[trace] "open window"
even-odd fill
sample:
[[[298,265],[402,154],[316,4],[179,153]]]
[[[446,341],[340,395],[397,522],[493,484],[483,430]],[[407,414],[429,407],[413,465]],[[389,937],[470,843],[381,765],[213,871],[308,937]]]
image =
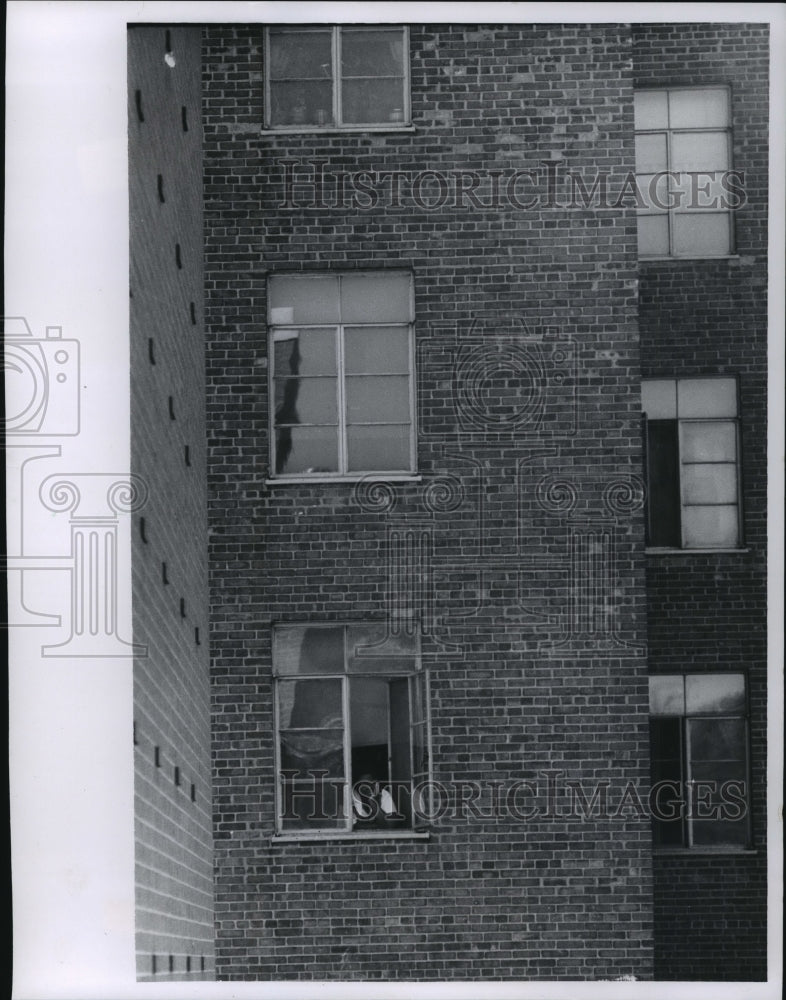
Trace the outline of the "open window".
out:
[[[275,628],[273,650],[276,683],[277,775],[277,830],[278,834],[379,833],[418,830],[429,783],[427,679],[421,668],[416,637],[387,635],[383,625],[293,626]]]
[[[747,699],[745,676],[739,672],[718,674],[671,674],[650,676],[650,715],[653,836],[657,848],[744,848],[749,845],[750,829]]]
[[[653,548],[693,549],[734,549],[741,545],[738,404],[736,378],[649,379],[642,383],[642,408],[644,416],[647,484],[647,545]]]

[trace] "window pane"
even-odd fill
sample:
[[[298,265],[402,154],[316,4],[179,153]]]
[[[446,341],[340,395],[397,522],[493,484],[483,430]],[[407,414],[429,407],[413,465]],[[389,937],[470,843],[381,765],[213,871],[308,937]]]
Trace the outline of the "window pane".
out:
[[[337,424],[336,378],[329,378],[278,378],[274,380],[275,398],[283,401],[276,411],[276,425],[297,424]]]
[[[654,846],[678,846],[684,843],[683,807],[682,802],[684,787],[682,772],[681,721],[677,718],[652,718],[650,722],[652,804],[652,825]]]
[[[681,501],[680,496],[677,420],[648,420],[647,425],[647,477],[648,545],[659,547],[679,547],[681,543],[680,518]]]
[[[715,503],[735,504],[737,500],[737,487],[736,464],[702,464],[700,465],[683,465],[682,474],[683,500],[685,504],[706,504]]]
[[[677,213],[715,210],[726,208],[730,197],[723,186],[724,171],[698,171],[698,177],[684,171],[671,179],[671,197]]]
[[[343,781],[335,779],[311,780],[302,781],[282,781],[282,796],[283,804],[282,831],[309,829],[343,829],[347,827],[345,812]]]
[[[692,766],[692,840],[694,846],[717,846],[728,845],[745,846],[748,839],[748,806],[745,800],[747,788],[745,760],[735,760],[719,762],[697,763]]]
[[[282,729],[328,729],[342,726],[342,708],[341,681],[338,677],[331,679],[299,680],[282,680],[278,682],[279,716],[279,724]]]
[[[295,426],[281,428],[276,431],[276,474],[285,474],[335,472],[338,468],[338,436],[336,427],[301,427]]]
[[[410,287],[410,275],[397,272],[392,272],[386,275],[376,274],[344,275],[341,279],[341,305],[342,321],[347,324],[383,323],[408,323],[411,318]]]
[[[649,681],[650,715],[683,715],[685,710],[684,691],[684,681],[682,675],[663,675],[659,676],[650,676]]]
[[[728,149],[728,140],[725,132],[710,133],[694,132],[685,132],[672,135],[672,160],[671,169],[677,171],[720,171],[727,170],[729,166]]]
[[[389,714],[388,695],[389,685],[386,679],[355,677],[350,680],[350,725],[352,756],[352,784],[362,780],[372,780],[378,782],[387,782],[389,778],[388,764],[389,744],[388,718]]]
[[[740,762],[745,760],[745,724],[742,718],[725,718],[711,719],[695,718],[688,721],[689,756],[691,763],[691,777],[702,776],[697,771],[698,762]],[[744,774],[735,773],[733,777],[744,777]],[[717,769],[721,774],[724,769]],[[703,777],[708,776],[705,770]]]
[[[339,319],[338,304],[338,278],[328,276],[306,277],[282,276],[271,279],[269,285],[269,306],[271,313],[270,319],[272,323],[284,325],[315,325],[323,323],[337,323]],[[282,310],[275,315],[272,310]]]
[[[341,28],[342,76],[402,76],[404,65],[404,29],[369,29]]]
[[[271,80],[321,78],[331,79],[331,30],[297,31],[270,28],[269,33],[270,62],[269,75]]]
[[[291,82],[271,83],[270,88],[271,107],[270,112],[270,122],[274,125],[329,125],[333,122],[332,101],[332,81],[307,82]]]
[[[730,253],[731,248],[730,237],[730,213],[707,213],[673,214],[674,238],[674,254],[687,256],[706,255],[724,255]]]
[[[748,842],[748,822],[746,817],[734,820],[729,819],[719,820],[704,820],[698,819],[692,821],[693,839],[693,847],[715,847],[728,846],[745,847]]]
[[[328,772],[328,777],[343,778],[343,729],[334,730],[320,729],[321,730],[281,731],[280,756],[282,770],[297,772],[296,778],[320,777],[316,772]]]
[[[637,211],[642,212],[666,212],[672,205],[672,198],[669,192],[670,178],[664,175],[642,173],[636,177],[638,196]]]
[[[725,88],[713,88],[711,89],[691,89],[670,91],[669,100],[670,128],[709,127],[725,126],[729,123],[728,92]]]
[[[342,87],[342,123],[351,124],[395,122],[403,121],[404,111],[404,81],[401,77],[388,79],[360,79],[344,80]]]
[[[737,412],[737,395],[736,380],[732,378],[707,378],[703,379],[681,379],[678,384],[678,415],[683,418],[710,417],[735,417]]]
[[[642,174],[650,174],[667,170],[666,134],[644,134],[635,136],[636,172]]]
[[[350,471],[410,471],[410,426],[392,425],[380,425],[357,426],[347,427],[348,449],[348,466]]]
[[[638,251],[640,255],[659,256],[667,256],[669,251],[668,218],[666,214],[638,216]]]
[[[345,329],[345,369],[347,373],[408,373],[410,365],[409,360],[409,332],[408,327],[353,327]]]
[[[317,374],[334,375],[337,369],[336,362],[336,332],[334,328],[304,330],[276,330],[274,334],[274,374],[279,375],[313,375]]]
[[[667,95],[665,91],[634,92],[634,129],[639,130],[646,130],[668,128]]]
[[[682,424],[682,457],[685,462],[736,461],[736,425],[731,422],[715,421],[711,422],[687,422]]]
[[[424,672],[420,672],[417,676],[411,683],[412,689],[412,707],[413,723],[417,725],[426,725],[426,676]]]
[[[407,823],[411,816],[411,785],[412,775],[410,713],[409,702],[409,681],[405,678],[390,681],[391,778],[395,804],[398,812],[402,813],[402,819]]]
[[[343,627],[308,627],[288,626],[275,629],[273,640],[273,659],[275,672],[279,675],[321,673],[342,674],[344,669],[344,634]]]
[[[704,675],[694,674],[686,677],[687,714],[745,714],[745,680],[743,674],[710,674]]]
[[[378,672],[383,670],[394,673],[413,672],[417,666],[417,641],[415,636],[395,635],[390,634],[388,624],[382,623],[369,625],[349,626],[347,636],[348,670],[359,672]]]
[[[347,411],[348,423],[409,422],[410,415],[409,376],[347,376],[345,384]]]
[[[673,378],[666,380],[647,380],[642,383],[642,410],[650,420],[659,419],[672,419],[676,417],[676,382]]]
[[[689,548],[732,548],[737,546],[739,540],[738,525],[738,512],[736,506],[698,506],[683,508],[683,524],[685,539],[685,546]]]

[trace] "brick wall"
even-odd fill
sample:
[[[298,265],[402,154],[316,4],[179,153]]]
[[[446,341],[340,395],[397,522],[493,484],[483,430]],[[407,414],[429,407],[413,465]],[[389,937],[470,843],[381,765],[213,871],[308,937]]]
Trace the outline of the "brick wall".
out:
[[[753,838],[754,854],[710,857],[658,856],[655,863],[656,977],[660,979],[760,979],[766,977],[766,528],[767,173],[768,73],[767,25],[706,25],[651,25],[634,27],[634,78],[637,88],[729,84],[731,91],[733,134],[733,169],[744,171],[747,203],[735,213],[736,256],[726,260],[646,262],[640,267],[641,364],[645,378],[719,374],[739,378],[745,552],[730,554],[647,557],[648,646],[651,670],[747,671],[750,692]]]
[[[617,186],[633,167],[631,46],[628,28],[616,26],[412,27],[411,33],[413,131],[387,134],[270,136],[262,134],[263,28],[213,25],[205,28],[204,71],[207,389],[217,948],[217,978],[419,979],[652,977],[651,847],[648,817],[624,796],[647,792],[648,758],[643,542],[637,475],[640,468],[635,216],[630,208],[569,208],[543,204],[547,171],[579,171],[587,187],[602,168]],[[410,582],[434,597],[433,613],[422,607],[423,659],[430,676],[433,776],[449,791],[473,780],[486,792],[522,779],[558,785],[554,808],[527,820],[498,809],[449,809],[431,824],[429,841],[275,842],[271,632],[273,622],[385,620],[390,579],[388,533],[420,525],[433,544],[433,556],[417,565]],[[268,484],[266,277],[275,272],[391,268],[413,271],[418,353],[418,482],[392,484],[373,499],[352,483]],[[380,186],[377,204],[323,197],[313,189],[315,159],[330,173],[403,171],[399,205]],[[477,351],[471,371],[511,419],[528,402],[523,419],[466,427],[451,377],[467,347]],[[589,797],[597,782],[607,782],[614,815],[570,816],[567,780],[579,781]],[[429,169],[457,184],[456,171],[477,171],[476,200],[425,187],[414,197],[412,178]],[[524,209],[531,185],[493,201],[494,171],[505,185],[515,170],[537,170],[540,204]],[[588,583],[576,551],[604,552],[614,573]],[[531,350],[513,375],[497,362],[510,345]],[[544,374],[533,389],[532,352],[542,360]]]
[[[129,30],[129,115],[131,266],[132,471],[146,481],[148,500],[134,520],[133,549],[134,636],[149,652],[134,663],[134,688],[136,825],[137,971],[139,979],[176,980],[213,977],[213,910],[206,527],[201,156],[200,29],[156,27]]]

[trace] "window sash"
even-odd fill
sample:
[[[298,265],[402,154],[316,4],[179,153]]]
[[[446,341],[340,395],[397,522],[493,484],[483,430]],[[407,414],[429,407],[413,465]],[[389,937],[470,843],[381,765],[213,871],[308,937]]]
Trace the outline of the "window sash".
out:
[[[646,517],[647,545],[652,547],[707,550],[739,548],[742,543],[742,500],[739,404],[735,392],[734,415],[682,417],[679,413],[680,383],[724,381],[729,379],[652,379],[644,382],[661,383],[660,398],[665,399],[664,388],[673,383],[672,397],[674,408],[672,416],[659,415],[651,419],[643,412],[644,449],[647,490]],[[685,439],[688,428],[696,428],[704,425],[717,428],[733,427],[734,456],[715,460],[689,459],[685,457],[688,452]],[[703,509],[708,514],[714,507],[722,519],[723,507],[733,514],[733,536],[729,541],[701,544],[691,537],[691,519]],[[726,478],[734,481],[731,495],[721,500],[693,499],[689,496],[689,480],[702,468],[712,468],[727,469]],[[671,487],[664,477],[670,474],[675,476]],[[673,466],[671,473],[666,468],[667,464]]]
[[[329,626],[311,627],[340,632],[343,652],[343,671],[321,672],[317,667],[302,673],[290,663],[283,674],[276,671],[274,662],[274,692],[276,833],[307,836],[311,834],[345,832],[361,835],[369,829],[378,831],[379,827],[357,827],[352,802],[352,787],[360,776],[352,773],[352,730],[351,683],[364,680],[387,683],[387,752],[388,760],[387,785],[405,787],[404,802],[410,805],[403,825],[391,828],[412,831],[419,827],[418,820],[412,809],[415,787],[426,781],[426,811],[430,813],[430,755],[431,735],[429,678],[421,668],[418,642],[412,643],[412,650],[385,653],[383,647],[377,657],[368,651],[363,658],[382,659],[386,665],[385,673],[380,673],[372,666],[365,670],[357,668],[358,658],[349,647],[351,634],[357,626],[349,625]],[[338,730],[335,722],[320,728],[284,726],[281,712],[280,685],[309,680],[324,682],[339,681],[341,686],[342,777],[329,773],[322,781],[282,768],[282,739],[291,734],[332,733]],[[309,824],[305,819],[297,826],[297,817],[285,816],[284,810],[294,788],[303,796],[324,797],[327,786],[336,790],[344,809],[343,816],[325,819],[323,824]],[[406,683],[407,738],[406,773],[403,777],[392,772],[393,760],[391,686]],[[419,740],[424,740],[425,771],[415,760],[415,750]],[[397,656],[402,662],[399,670],[394,666]]]
[[[665,849],[680,847],[699,849],[715,846],[726,849],[747,847],[751,841],[750,737],[747,701],[748,686],[744,680],[744,711],[690,711],[683,698],[681,709],[661,712],[650,712],[651,728],[652,778],[654,782],[659,773],[668,769],[669,762],[678,763],[681,800],[683,804],[679,817],[667,820],[653,816],[653,838],[655,847]],[[699,815],[700,805],[691,801],[693,797],[693,784],[707,779],[695,776],[695,772],[711,765],[723,765],[724,759],[695,760],[691,751],[691,731],[694,724],[715,723],[724,721],[742,722],[742,731],[736,757],[729,759],[730,769],[742,772],[745,788],[745,817],[738,820],[706,817]],[[655,756],[653,734],[657,726],[663,732],[669,724],[679,723],[678,745],[672,757]],[[697,836],[707,823],[732,824],[727,827],[717,825],[716,829],[729,831],[725,839],[719,839],[713,844]],[[682,682],[683,693],[688,678],[705,676],[700,674],[652,675],[650,679],[677,676]],[[661,796],[661,807],[668,800],[668,796]],[[668,836],[678,830],[679,836]],[[732,777],[725,780],[732,781],[739,779]]]
[[[271,78],[271,67],[272,39],[284,33],[279,29],[265,28],[264,117],[264,129],[282,131],[319,131],[323,130],[362,131],[407,127],[411,124],[409,34],[408,25],[368,25],[366,30],[378,33],[388,33],[401,39],[401,59],[400,74],[381,74],[364,77],[343,74],[342,64],[342,40],[345,30],[358,33],[358,26],[346,26],[336,25],[329,28],[331,39],[331,64],[329,77],[313,79],[331,85],[330,120],[313,122],[274,122],[272,111],[272,90],[275,85],[286,82],[286,78]],[[402,84],[400,117],[393,117],[393,110],[386,119],[378,118],[365,122],[345,122],[343,89],[346,82],[358,81],[365,78],[370,82],[389,79],[400,80]],[[318,29],[293,26],[287,30],[291,35],[303,34]]]
[[[725,257],[734,252],[734,216],[730,209],[701,208],[697,210],[678,206],[663,208],[651,205],[637,211],[640,227],[639,257],[644,258],[673,257],[689,258],[704,257]],[[636,128],[635,137],[662,137],[665,141],[665,171],[672,173],[675,159],[674,146],[675,137],[691,135],[725,136],[725,170],[730,170],[732,162],[731,95],[727,87],[698,87],[694,88],[672,88],[664,90],[641,90],[637,94],[656,94],[661,93],[665,95],[666,121],[656,127]],[[725,124],[718,123],[707,125],[698,124],[671,126],[671,95],[678,93],[688,93],[692,90],[696,92],[707,91],[723,92],[726,96]],[[714,215],[724,220],[728,247],[724,250],[699,249],[681,249],[679,242],[682,237],[679,220],[691,215],[704,219]],[[663,251],[649,251],[641,249],[642,230],[641,219],[665,219],[667,247]],[[674,201],[674,195],[691,182],[687,179],[678,184],[673,177],[667,176],[664,189],[662,180],[657,191],[665,205],[671,205]],[[636,168],[637,186],[639,180],[653,176],[653,170],[641,170],[637,161]]]
[[[269,329],[269,443],[271,476],[282,479],[308,480],[317,477],[337,478],[342,477],[360,478],[366,475],[381,474],[405,475],[414,473],[416,458],[414,311],[413,283],[409,274],[408,316],[382,322],[341,322],[342,277],[383,276],[386,271],[327,275],[337,279],[335,291],[339,322],[299,323],[271,323]],[[346,336],[358,330],[406,331],[408,371],[402,372],[398,364],[390,371],[347,371],[346,354]],[[335,379],[337,421],[279,421],[276,417],[278,395],[276,389],[287,380],[326,380]],[[278,470],[282,431],[296,432],[300,428],[322,428],[336,428],[336,468],[296,471]],[[275,346],[283,334],[300,334],[310,330],[326,335],[333,330],[334,344],[335,374],[313,371],[306,376],[286,370],[277,372]],[[398,379],[407,377],[407,419],[351,419],[348,386],[357,385],[364,379]],[[353,468],[349,449],[353,435],[373,427],[399,429],[399,438],[404,437],[404,463],[387,467]],[[406,272],[390,271],[389,276],[400,276]],[[307,284],[311,275],[297,278]],[[312,280],[326,277],[315,273]]]

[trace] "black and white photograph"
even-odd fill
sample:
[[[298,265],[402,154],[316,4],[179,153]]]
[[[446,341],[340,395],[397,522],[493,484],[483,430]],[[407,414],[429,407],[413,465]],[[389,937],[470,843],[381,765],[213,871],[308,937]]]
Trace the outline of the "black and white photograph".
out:
[[[777,4],[73,3],[8,3],[5,318],[8,634],[16,1000],[312,996],[335,997],[779,997],[782,979],[783,113],[786,12]]]

